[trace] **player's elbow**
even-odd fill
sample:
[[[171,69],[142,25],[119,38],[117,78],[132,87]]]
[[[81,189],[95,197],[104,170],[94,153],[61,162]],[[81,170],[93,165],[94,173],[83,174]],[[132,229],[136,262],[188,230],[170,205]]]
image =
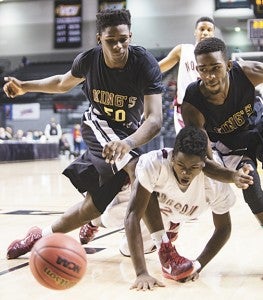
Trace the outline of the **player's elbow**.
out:
[[[152,122],[152,124],[151,128],[153,133],[155,134],[153,135],[158,135],[160,133],[162,126],[163,120],[162,115],[158,116],[153,118],[151,124]]]

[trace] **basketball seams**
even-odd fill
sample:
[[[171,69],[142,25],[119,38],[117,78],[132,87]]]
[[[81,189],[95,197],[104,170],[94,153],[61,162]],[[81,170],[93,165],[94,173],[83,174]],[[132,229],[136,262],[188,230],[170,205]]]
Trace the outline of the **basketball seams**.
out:
[[[82,250],[84,251],[83,254],[85,256],[82,256],[82,254],[78,252],[71,248],[61,247],[63,246],[53,245],[55,246],[50,245],[46,246],[44,245],[41,247],[37,247],[39,248],[34,250],[37,251],[39,253],[38,251],[41,251],[42,249],[46,249],[50,248],[55,249],[60,249],[64,250],[69,251],[75,254],[79,257],[85,262],[86,262],[86,253],[84,249]]]

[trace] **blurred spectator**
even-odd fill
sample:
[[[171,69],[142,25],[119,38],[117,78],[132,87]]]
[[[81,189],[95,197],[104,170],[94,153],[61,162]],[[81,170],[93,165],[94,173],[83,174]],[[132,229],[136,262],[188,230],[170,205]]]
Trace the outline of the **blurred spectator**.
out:
[[[9,140],[13,139],[13,129],[12,128],[7,126],[5,130],[6,131],[6,135]]]
[[[69,141],[68,141],[66,133],[63,133],[59,141],[59,148],[60,154],[65,155],[67,151],[68,153],[69,151],[69,156],[71,151],[71,150]]]
[[[25,138],[25,142],[32,143],[33,141],[33,132],[29,130],[29,131],[26,132]]]
[[[24,141],[25,140],[24,133],[22,129],[18,129],[14,136],[14,139],[18,141]]]
[[[39,134],[39,140],[41,143],[45,143],[47,140],[46,141],[46,137],[44,133],[44,132],[39,130],[38,132]]]
[[[21,62],[20,66],[22,67],[26,66],[29,62],[27,57],[25,56],[23,56],[21,60]]]
[[[75,124],[73,131],[73,138],[74,148],[74,152],[79,155],[81,150],[82,140],[81,128],[80,124]]]
[[[0,127],[0,140],[8,140],[8,138],[6,134],[6,131],[4,127]]]
[[[40,139],[40,134],[39,130],[34,130],[33,133],[33,137],[32,137],[34,141],[39,141]]]
[[[62,132],[60,124],[56,123],[56,120],[53,118],[51,118],[50,123],[46,125],[45,131],[45,135],[48,141],[48,142],[55,143],[59,143],[59,141],[62,135]]]

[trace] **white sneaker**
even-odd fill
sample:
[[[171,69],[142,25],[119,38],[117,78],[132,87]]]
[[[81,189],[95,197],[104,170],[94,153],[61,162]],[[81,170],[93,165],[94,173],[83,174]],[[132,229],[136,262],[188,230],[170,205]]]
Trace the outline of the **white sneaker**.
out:
[[[148,254],[153,252],[156,251],[156,247],[153,242],[149,234],[149,238],[151,239],[147,239],[143,238],[144,250],[144,254]],[[119,248],[120,253],[124,256],[126,257],[130,257],[130,253],[126,236],[125,234],[122,238]]]

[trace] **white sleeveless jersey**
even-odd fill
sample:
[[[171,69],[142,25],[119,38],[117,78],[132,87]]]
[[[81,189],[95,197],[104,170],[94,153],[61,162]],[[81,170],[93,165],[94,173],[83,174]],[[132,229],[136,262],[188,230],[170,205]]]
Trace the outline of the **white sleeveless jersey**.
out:
[[[196,81],[199,76],[198,72],[196,70],[196,62],[194,54],[195,45],[189,44],[182,44],[181,47],[181,53],[180,57],[178,73],[177,80],[177,102],[178,104],[182,104],[186,89],[188,85],[192,82]]]
[[[150,192],[157,192],[160,208],[163,208],[170,213],[168,217],[171,221],[176,223],[193,219],[199,216],[210,207],[213,212],[217,214],[223,214],[229,211],[230,207],[234,206],[235,200],[235,195],[230,185],[209,178],[202,172],[194,178],[187,190],[184,192],[180,190],[178,182],[174,176],[173,169],[171,164],[172,150],[171,148],[165,148],[168,154],[167,158],[164,158],[162,150],[155,150],[145,154],[142,154],[136,167],[136,175],[141,185]]]

